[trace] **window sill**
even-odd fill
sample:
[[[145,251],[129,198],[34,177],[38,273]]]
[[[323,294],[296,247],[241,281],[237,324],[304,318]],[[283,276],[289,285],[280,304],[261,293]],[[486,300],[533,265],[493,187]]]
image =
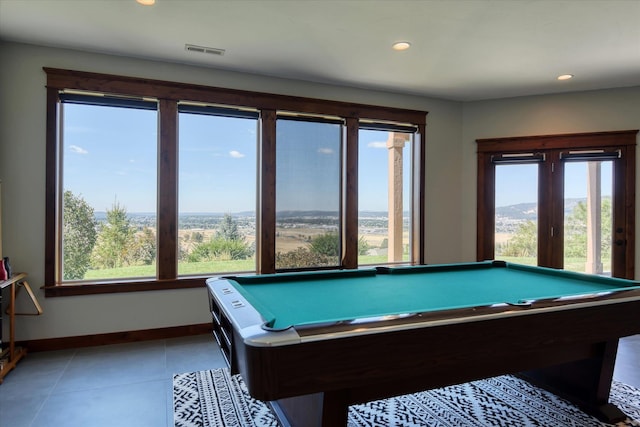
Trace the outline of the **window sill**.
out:
[[[85,295],[148,291],[181,289],[205,287],[206,277],[198,277],[196,278],[189,278],[162,280],[153,280],[135,281],[94,283],[68,284],[53,286],[44,286],[45,297],[59,297]]]

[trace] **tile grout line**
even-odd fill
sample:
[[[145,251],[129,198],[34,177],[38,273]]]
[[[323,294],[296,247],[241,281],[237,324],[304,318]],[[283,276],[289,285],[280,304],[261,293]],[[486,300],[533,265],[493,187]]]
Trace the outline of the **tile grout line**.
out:
[[[60,373],[57,379],[53,385],[40,404],[37,410],[35,411],[30,423],[29,422],[29,427],[33,426],[38,416],[56,388],[61,379],[64,375],[72,361],[75,359],[77,353],[77,349],[73,349],[73,355],[69,359],[65,365],[63,369],[61,369]]]

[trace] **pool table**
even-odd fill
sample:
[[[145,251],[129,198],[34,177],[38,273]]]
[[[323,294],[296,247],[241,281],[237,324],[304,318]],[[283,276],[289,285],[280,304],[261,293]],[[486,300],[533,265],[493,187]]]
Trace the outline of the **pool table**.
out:
[[[346,426],[348,405],[504,374],[517,374],[575,403],[587,412],[607,421],[615,421],[625,415],[608,401],[619,337],[640,333],[640,284],[633,281],[495,261],[473,263],[379,268],[209,278],[207,282],[215,336],[233,373],[240,373],[253,397],[270,403],[285,426]]]

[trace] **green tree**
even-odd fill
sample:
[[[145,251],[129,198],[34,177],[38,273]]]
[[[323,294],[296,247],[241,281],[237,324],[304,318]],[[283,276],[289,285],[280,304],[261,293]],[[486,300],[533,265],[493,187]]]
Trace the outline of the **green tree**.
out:
[[[366,255],[369,250],[371,249],[371,245],[367,242],[363,235],[361,236],[358,241],[358,254],[361,255]]]
[[[569,258],[585,258],[587,254],[587,208],[585,202],[579,202],[565,220],[564,232],[565,238],[564,255]],[[497,248],[496,255],[519,257],[535,257],[537,253],[537,224],[530,220],[520,225],[513,237],[506,243]],[[601,253],[602,258],[609,258],[611,254],[612,218],[611,198],[603,198],[601,204],[601,230],[602,236],[607,236],[602,240]]]
[[[91,259],[91,254],[97,239],[96,222],[94,218],[94,210],[84,199],[79,196],[75,196],[72,192],[67,190],[63,195],[63,280],[74,280],[83,279],[87,271],[90,267]]]
[[[579,202],[565,221],[565,256],[575,258],[585,258],[587,254],[587,207],[585,202]],[[603,237],[601,247],[601,256],[606,259],[611,257],[612,215],[611,198],[607,197],[602,199],[601,204],[601,234]]]
[[[135,235],[134,244],[132,249],[128,254],[129,257],[128,264],[133,265],[152,265],[156,258],[156,236],[153,230],[146,226],[141,232]]]
[[[208,242],[204,242],[196,245],[189,255],[188,253],[187,260],[189,262],[219,261],[230,260],[239,260],[249,258],[253,253],[251,247],[243,240],[226,240],[219,237],[214,237]]]
[[[327,232],[325,234],[312,238],[310,244],[310,251],[316,253],[335,258],[339,257],[340,245],[339,234],[336,232]],[[361,236],[358,241],[358,255],[365,255],[371,247],[364,237],[365,236]]]
[[[500,247],[498,253],[495,255],[500,255],[514,257],[533,257],[537,256],[537,224],[530,220],[528,220],[521,224],[512,238],[505,244]]]
[[[240,241],[245,240],[239,231],[237,223],[230,214],[225,214],[222,220],[216,233],[216,237],[223,240],[234,241]]]
[[[235,260],[248,259],[253,253],[253,249],[246,242],[244,238],[239,231],[237,223],[230,214],[225,214],[216,233],[210,241],[198,243],[187,256],[187,261],[192,262]]]
[[[310,247],[310,251],[319,254],[329,257],[338,258],[340,249],[339,241],[339,237],[338,233],[334,232],[328,232],[326,233],[315,237],[311,240]]]
[[[96,244],[92,254],[92,265],[97,268],[118,268],[128,265],[130,260],[130,252],[135,242],[135,229],[131,224],[125,208],[114,202],[111,209],[106,211],[107,221],[100,228]]]
[[[571,214],[566,217],[564,230],[565,236],[565,242],[564,253],[565,257],[574,258],[581,258],[586,257],[587,235],[587,213],[586,204],[583,202],[579,202],[572,211]]]

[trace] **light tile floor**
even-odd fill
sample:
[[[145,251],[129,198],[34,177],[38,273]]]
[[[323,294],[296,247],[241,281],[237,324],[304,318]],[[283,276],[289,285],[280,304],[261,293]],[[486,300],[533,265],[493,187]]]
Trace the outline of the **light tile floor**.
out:
[[[224,367],[225,363],[212,336],[207,334],[198,336],[48,352],[30,353],[5,378],[0,387],[0,427],[156,427],[173,426],[172,389],[172,374]]]
[[[172,375],[178,373],[217,368],[226,366],[213,339],[209,334],[182,338],[28,354],[8,376],[0,386],[0,427],[173,427],[172,398]],[[640,335],[621,340],[614,378],[640,389]]]
[[[618,380],[624,383],[640,389],[640,335],[636,335],[620,340],[616,362],[614,373],[614,379]]]

